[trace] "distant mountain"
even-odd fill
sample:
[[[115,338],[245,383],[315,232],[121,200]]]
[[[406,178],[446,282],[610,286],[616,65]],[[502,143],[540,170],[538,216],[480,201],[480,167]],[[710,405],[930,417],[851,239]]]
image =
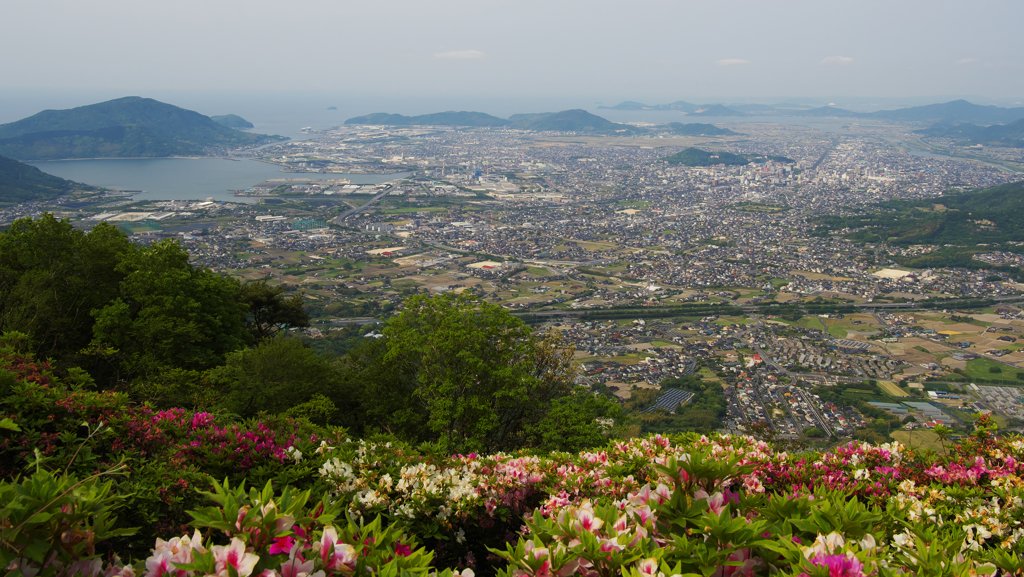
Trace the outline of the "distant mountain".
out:
[[[522,114],[514,115],[509,118],[509,127],[517,129],[547,131],[601,133],[627,133],[638,132],[636,128],[627,125],[614,123],[581,109],[575,109],[552,113],[530,114]]]
[[[667,123],[667,127],[677,134],[687,136],[713,136],[734,135],[738,133],[728,129],[720,128],[712,124],[690,123],[686,124],[677,122]]]
[[[719,104],[714,104],[701,107],[689,114],[692,116],[704,116],[725,117],[746,116],[746,114],[732,109]]]
[[[239,129],[247,129],[254,128],[254,125],[250,122],[234,114],[227,114],[229,115],[211,116],[210,119],[217,123],[230,128]]]
[[[404,116],[399,114],[377,113],[351,118],[345,121],[345,125],[362,124],[374,125],[407,126],[422,125],[480,127],[500,127],[509,124],[506,120],[480,112],[462,112],[449,111],[415,116]]]
[[[0,206],[12,205],[35,200],[49,200],[76,190],[94,190],[90,186],[63,179],[46,173],[33,166],[0,155]]]
[[[652,107],[638,102],[626,101],[613,106],[598,106],[598,109],[623,110],[637,110],[652,109]]]
[[[980,126],[968,123],[960,124],[938,123],[926,129],[914,131],[923,135],[951,138],[963,143],[1024,148],[1024,118],[1005,125]]]
[[[868,117],[902,121],[942,121],[952,123],[973,123],[986,124],[1009,123],[1024,117],[1024,107],[1014,108],[1003,108],[992,105],[988,106],[977,105],[964,100],[956,100],[951,102],[869,113],[863,116]]]
[[[702,107],[685,101],[677,101],[669,104],[658,105],[651,107],[654,110],[671,110],[683,112],[688,114],[694,112]]]
[[[67,110],[46,110],[30,117],[0,126],[0,154],[24,160],[39,160],[68,158],[196,156],[205,154],[207,148],[237,148],[286,139],[282,137],[246,133],[224,126],[201,114],[148,98],[128,97]]]
[[[837,117],[842,118],[861,117],[865,114],[850,111],[832,106],[822,106],[822,107],[800,110],[792,110],[786,111],[787,114],[806,117]]]
[[[668,157],[661,159],[672,164],[681,164],[687,166],[710,166],[719,164],[732,165],[745,165],[750,162],[745,155],[741,155],[724,152],[710,152],[700,149],[691,147]]]

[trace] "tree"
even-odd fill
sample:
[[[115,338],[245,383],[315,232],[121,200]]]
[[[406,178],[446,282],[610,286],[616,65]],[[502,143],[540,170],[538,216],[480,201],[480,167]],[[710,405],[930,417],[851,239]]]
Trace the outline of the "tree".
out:
[[[936,434],[940,440],[943,447],[943,452],[946,453],[946,448],[945,444],[952,430],[942,424],[937,424],[933,429]]]
[[[118,263],[135,249],[123,233],[108,224],[100,223],[87,233],[77,230],[66,220],[60,221],[47,213],[38,219],[25,218],[16,220],[6,232],[0,234],[0,331],[19,331],[28,335],[32,341],[34,355],[56,359],[62,365],[75,363],[69,358],[88,345],[92,337],[94,320],[89,311],[104,306],[117,297],[123,274],[116,270]]]
[[[288,336],[280,336],[267,340],[252,348],[243,349],[229,353],[224,364],[210,371],[210,380],[220,394],[219,408],[248,419],[260,413],[283,414],[290,410],[305,417],[313,409],[325,423],[334,417],[338,402],[344,402],[347,395],[340,394],[338,383],[338,372],[328,359],[321,356],[296,338]],[[315,400],[303,409],[295,408]]]
[[[577,452],[603,445],[607,442],[603,429],[609,428],[622,414],[621,407],[601,393],[591,393],[582,387],[578,387],[574,394],[556,399],[552,403],[546,415],[540,421],[527,427],[527,433],[530,438],[530,446],[545,451]]]
[[[285,286],[269,287],[266,279],[242,285],[239,295],[239,301],[248,306],[246,325],[255,342],[259,343],[288,328],[309,326],[309,315],[304,311],[301,293],[290,298],[284,298]]]
[[[365,380],[364,406],[382,399],[394,400],[393,415],[384,415],[380,427],[393,431],[392,424],[408,433],[410,424],[420,422],[423,427],[417,434],[418,440],[439,440],[445,450],[454,452],[507,450],[529,445],[527,428],[541,420],[549,411],[551,402],[570,393],[577,373],[572,349],[565,347],[557,333],[536,338],[527,325],[496,305],[465,295],[446,294],[439,296],[418,295],[408,298],[403,313],[387,321],[380,344],[369,345],[362,353],[363,375],[373,374],[375,380]]]
[[[804,430],[803,433],[806,436],[812,438],[821,438],[825,437],[825,433],[820,429],[816,427],[811,427]]]
[[[113,380],[125,380],[140,375],[152,375],[170,367],[201,370],[223,363],[226,354],[245,345],[249,338],[244,325],[246,308],[239,300],[238,282],[189,264],[187,251],[172,239],[129,252],[117,265],[115,270],[124,277],[119,284],[119,296],[107,305],[91,312],[95,319],[91,348],[97,356],[110,360],[114,371]]]

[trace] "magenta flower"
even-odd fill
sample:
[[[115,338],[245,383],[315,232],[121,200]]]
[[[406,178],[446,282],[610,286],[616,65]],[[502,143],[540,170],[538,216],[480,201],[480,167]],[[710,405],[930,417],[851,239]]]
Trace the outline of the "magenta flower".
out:
[[[295,539],[290,536],[285,536],[276,538],[269,548],[269,553],[273,555],[276,554],[285,554],[290,552],[295,543]]]
[[[863,572],[864,566],[856,557],[844,555],[818,555],[810,561],[815,565],[822,567],[828,567],[829,571],[829,577],[866,577]],[[807,577],[806,573],[801,577]]]

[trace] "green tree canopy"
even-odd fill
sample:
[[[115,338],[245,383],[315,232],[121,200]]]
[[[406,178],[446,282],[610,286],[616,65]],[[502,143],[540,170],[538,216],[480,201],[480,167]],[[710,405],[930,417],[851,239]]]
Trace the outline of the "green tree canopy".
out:
[[[339,388],[338,372],[329,359],[319,355],[296,337],[280,336],[264,341],[255,347],[238,350],[228,354],[225,364],[209,371],[210,379],[220,396],[219,408],[249,418],[261,413],[282,414],[319,396],[326,397],[326,403],[336,406],[335,402],[345,403],[347,397]],[[327,421],[334,415],[328,410]]]
[[[302,294],[289,298],[284,298],[285,286],[270,287],[265,280],[243,284],[239,295],[240,301],[248,306],[246,326],[256,342],[261,342],[288,328],[309,326],[309,316],[303,309]]]
[[[439,440],[445,450],[466,452],[504,450],[530,445],[527,429],[544,418],[554,400],[571,393],[576,373],[571,348],[565,348],[557,334],[537,338],[526,324],[497,306],[469,296],[446,295],[436,296],[417,295],[406,300],[404,312],[388,321],[379,343],[367,343],[349,358],[359,368],[353,377],[363,385],[362,404],[367,426],[376,426],[416,441]]]
[[[167,367],[201,370],[223,363],[226,354],[245,345],[249,338],[245,325],[246,306],[239,299],[238,282],[190,264],[187,252],[175,240],[167,240],[131,252],[117,264],[116,271],[123,276],[118,297],[93,313],[95,318],[93,346],[97,352],[114,360],[121,378],[151,373]]]
[[[14,221],[9,230],[0,235],[0,331],[19,331],[28,335],[33,344],[33,352],[40,357],[56,359],[60,364],[75,363],[75,354],[90,343],[93,331],[93,320],[89,311],[106,305],[117,296],[124,273],[117,269],[118,262],[136,249],[126,236],[114,227],[103,223],[97,225],[88,233],[75,229],[67,220],[61,221],[47,213],[37,219],[25,218]]]

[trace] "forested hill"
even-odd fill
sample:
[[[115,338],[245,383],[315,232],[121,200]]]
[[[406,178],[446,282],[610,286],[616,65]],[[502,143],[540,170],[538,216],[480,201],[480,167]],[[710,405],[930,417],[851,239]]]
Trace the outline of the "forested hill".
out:
[[[611,122],[604,118],[590,113],[581,109],[575,109],[552,113],[528,114],[519,114],[509,117],[511,127],[526,130],[574,132],[603,133],[607,134],[616,133],[628,133],[638,131],[634,127]]]
[[[211,116],[210,118],[219,124],[236,129],[249,129],[254,128],[254,125],[250,122],[239,116],[234,114],[226,114],[228,115]]]
[[[1024,181],[947,195],[932,199],[905,201],[892,201],[879,204],[885,210],[862,216],[823,218],[818,232],[826,233],[843,228],[858,228],[849,236],[854,240],[873,242],[884,240],[901,245],[928,244],[938,245],[975,246],[980,243],[992,244],[1013,241],[1024,241]]]
[[[1024,148],[1024,118],[1004,125],[980,126],[968,123],[960,124],[938,123],[926,129],[915,131],[924,135],[951,138],[963,144],[980,144],[992,146],[1006,146]]]
[[[739,134],[729,129],[721,128],[711,124],[671,122],[666,126],[676,134],[687,136],[711,136],[732,135]]]
[[[46,173],[33,166],[0,155],[0,206],[12,205],[34,200],[49,200],[78,189],[92,189],[92,187],[54,176]]]
[[[730,165],[744,165],[752,162],[763,163],[770,161],[782,163],[793,163],[793,160],[785,157],[775,156],[754,155],[709,151],[691,147],[670,156],[660,159],[671,164],[681,164],[687,166],[709,166],[721,164]]]
[[[46,110],[27,118],[0,126],[0,154],[23,160],[75,158],[195,156],[204,155],[208,148],[237,148],[285,139],[281,137],[246,133],[225,126],[202,114],[151,99],[138,97],[127,97],[66,110]]]

